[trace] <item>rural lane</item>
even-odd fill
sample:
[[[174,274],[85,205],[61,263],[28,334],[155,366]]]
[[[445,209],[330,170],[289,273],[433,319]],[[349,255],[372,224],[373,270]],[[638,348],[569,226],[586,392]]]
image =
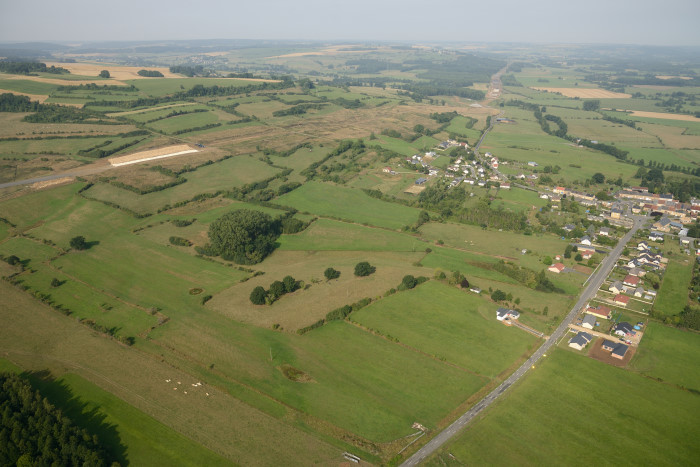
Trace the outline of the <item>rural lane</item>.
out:
[[[544,354],[565,334],[581,308],[594,296],[604,280],[612,270],[626,245],[638,229],[642,226],[646,219],[642,216],[634,218],[634,227],[619,241],[617,245],[603,261],[588,283],[575,305],[554,332],[527,361],[516,370],[513,374],[473,407],[431,440],[403,463],[402,467],[416,466],[426,459],[458,433],[478,415],[498,398],[513,384],[523,377],[527,371],[533,367]]]

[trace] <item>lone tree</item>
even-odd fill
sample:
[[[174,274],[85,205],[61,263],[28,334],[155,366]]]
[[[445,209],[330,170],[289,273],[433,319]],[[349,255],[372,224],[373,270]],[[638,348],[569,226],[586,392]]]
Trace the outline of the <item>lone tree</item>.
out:
[[[337,279],[340,275],[340,271],[338,271],[331,267],[329,267],[324,271],[324,275],[327,280]]]
[[[242,209],[225,214],[211,224],[208,233],[211,243],[211,248],[214,253],[220,255],[223,259],[233,261],[239,264],[255,264],[260,262],[274,250],[275,242],[280,233],[279,222],[275,221],[267,214],[257,211]]]
[[[86,241],[84,236],[76,236],[71,239],[69,243],[71,248],[77,250],[84,250],[88,248],[88,245]]]
[[[288,293],[294,292],[297,288],[297,282],[295,278],[290,275],[284,277],[282,282],[283,282],[285,288],[285,292]]]
[[[110,78],[110,74],[108,70],[102,70],[99,75],[99,77],[104,78]]]
[[[264,305],[266,302],[267,293],[262,286],[258,286],[254,288],[250,295],[250,300],[253,304],[258,305]]]
[[[507,296],[507,294],[499,289],[496,289],[491,295],[492,300],[496,302],[506,300]]]
[[[15,265],[19,263],[20,262],[20,258],[19,258],[15,255],[11,255],[5,259],[6,262],[11,265]]]
[[[403,277],[402,282],[402,286],[406,289],[412,289],[417,285],[417,281],[415,277],[412,275],[407,275]]]
[[[367,262],[359,262],[355,267],[354,272],[355,276],[362,277],[370,275],[376,271],[376,267],[372,266]]]

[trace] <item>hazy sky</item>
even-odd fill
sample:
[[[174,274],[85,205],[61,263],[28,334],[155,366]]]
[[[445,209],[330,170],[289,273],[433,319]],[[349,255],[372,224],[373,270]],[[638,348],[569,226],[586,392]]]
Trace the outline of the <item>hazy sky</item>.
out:
[[[107,40],[215,39],[367,40],[501,42],[612,43],[660,45],[700,45],[700,0],[594,0],[580,1],[558,0],[382,0],[141,0],[0,0],[0,41],[84,41]]]

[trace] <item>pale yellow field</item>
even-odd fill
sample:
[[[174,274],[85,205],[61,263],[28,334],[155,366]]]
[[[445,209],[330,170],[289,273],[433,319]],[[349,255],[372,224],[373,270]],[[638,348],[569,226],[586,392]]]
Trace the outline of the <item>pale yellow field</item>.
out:
[[[663,113],[658,112],[638,111],[629,111],[630,115],[640,117],[674,120],[694,122],[700,122],[700,119],[694,116],[690,115],[683,114]]]
[[[678,76],[668,75],[659,75],[655,78],[666,80],[671,79],[675,79],[677,78],[685,80],[690,80],[693,78],[689,77]]]
[[[154,70],[161,72],[165,78],[181,78],[181,76],[170,72],[167,67],[139,67],[125,66],[102,63],[86,63],[82,62],[72,63],[46,62],[47,67],[53,65],[57,67],[62,67],[68,69],[72,74],[92,76],[90,75],[98,76],[102,70],[109,70],[110,76],[116,80],[121,80],[142,79],[143,77],[137,74],[138,71],[143,69]],[[108,84],[104,81],[99,81],[100,84]],[[50,81],[55,83],[55,80]],[[72,83],[76,83],[74,80]]]
[[[621,93],[617,93],[601,89],[570,88],[537,87],[533,87],[532,89],[544,91],[561,94],[566,97],[575,98],[630,98],[631,94]]]
[[[83,84],[93,84],[102,85],[106,84],[115,85],[125,85],[127,84],[120,81],[90,80],[69,80],[48,78],[36,76],[16,75],[8,75],[2,77],[5,79],[9,79],[26,80],[64,86],[75,86]],[[99,72],[95,74],[97,76]]]
[[[42,103],[50,96],[46,95],[40,95],[24,93],[19,92],[15,91],[0,89],[0,94],[7,93],[18,95],[26,96],[30,98],[30,100],[34,100],[40,102],[38,103]]]
[[[189,150],[193,149],[189,145],[185,144],[169,146],[135,153],[119,157],[108,159],[108,160],[112,165],[155,157]]]
[[[270,58],[287,58],[307,56],[318,56],[331,55],[353,53],[366,53],[368,50],[348,50],[347,47],[354,47],[346,45],[344,46],[338,46],[328,47],[324,49],[317,51],[305,52],[301,52],[286,54],[277,56],[267,57]],[[383,48],[377,48],[372,50],[379,50]]]

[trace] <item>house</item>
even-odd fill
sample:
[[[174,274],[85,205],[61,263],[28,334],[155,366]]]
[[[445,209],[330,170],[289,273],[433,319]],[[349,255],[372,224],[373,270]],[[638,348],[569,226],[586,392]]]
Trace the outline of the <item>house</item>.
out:
[[[392,171],[391,167],[385,167],[382,169],[384,173],[391,173]]]
[[[656,297],[657,293],[655,290],[651,289],[650,289],[646,291],[646,294],[653,297]]]
[[[651,232],[648,237],[648,238],[650,241],[663,242],[664,240],[664,235],[658,232]]]
[[[565,266],[561,263],[555,263],[548,268],[548,271],[553,272],[558,274],[562,272],[565,268]]]
[[[602,227],[601,229],[600,227],[599,235],[606,236],[610,236],[611,229],[608,227]]]
[[[570,232],[574,230],[575,229],[575,225],[571,224],[566,224],[565,226],[564,224],[563,230]]]
[[[615,349],[612,351],[611,356],[614,358],[620,359],[620,360],[624,359],[624,358],[629,347],[628,346],[624,344],[618,343]]]
[[[643,277],[646,273],[646,271],[637,267],[632,266],[628,270],[628,274],[631,275],[639,277]]]
[[[653,224],[652,225],[653,228],[662,232],[669,232],[671,227],[671,221],[667,217],[663,217]]]
[[[582,236],[580,243],[587,246],[591,246],[592,243],[591,238],[587,235],[583,237]]]
[[[613,208],[610,213],[610,217],[614,219],[618,219],[620,218],[622,214],[622,210],[621,210],[617,208]]]
[[[692,241],[693,240],[689,237],[681,236],[680,239],[680,244],[686,246],[687,246],[691,245]]]
[[[537,165],[539,164],[533,161],[529,161],[528,164],[528,166],[535,167],[539,166]]]
[[[626,307],[630,300],[630,297],[621,294],[617,294],[614,298],[613,301],[618,305]]]
[[[591,315],[597,317],[605,319],[610,319],[612,314],[611,308],[601,305],[594,308],[589,305],[586,310],[586,313]]]
[[[607,339],[603,341],[602,346],[603,349],[608,351],[612,351],[617,347],[618,343],[613,341]]]
[[[581,326],[586,328],[589,329],[594,329],[594,328],[596,324],[596,318],[595,316],[590,314],[586,314],[583,319]]]
[[[497,320],[502,321],[510,318],[514,319],[518,319],[519,317],[519,312],[518,312],[514,310],[503,308],[502,307],[497,309]]]
[[[616,325],[614,333],[620,337],[631,336],[637,334],[632,327],[634,326],[627,322],[621,322]]]
[[[637,246],[637,250],[640,251],[646,251],[650,250],[650,248],[648,244],[646,242],[642,241]]]
[[[634,291],[634,296],[637,297],[642,297],[644,294],[644,289],[641,287],[637,287]]]
[[[620,294],[624,289],[623,285],[622,285],[621,281],[615,281],[609,286],[608,291],[609,291],[616,294]]]
[[[545,200],[549,199],[549,196],[545,193],[543,193],[539,195],[540,200],[541,199],[545,199]],[[525,178],[525,176],[521,174],[522,176],[521,180]],[[517,177],[520,178],[520,176]]]
[[[418,178],[415,182],[416,185],[421,185],[428,181],[427,180],[426,178],[420,177],[422,178]]]
[[[635,287],[639,285],[640,281],[639,277],[631,275],[627,275],[623,280],[623,284],[631,287]]]
[[[500,188],[505,189],[510,189],[511,187],[510,183],[504,182],[500,184]]]
[[[587,259],[586,260],[591,258],[595,252],[594,250],[590,250],[586,249],[587,250],[579,250],[579,252],[582,256],[583,259]]]
[[[569,346],[579,351],[583,349],[593,338],[591,334],[581,331],[574,337],[569,340]]]

